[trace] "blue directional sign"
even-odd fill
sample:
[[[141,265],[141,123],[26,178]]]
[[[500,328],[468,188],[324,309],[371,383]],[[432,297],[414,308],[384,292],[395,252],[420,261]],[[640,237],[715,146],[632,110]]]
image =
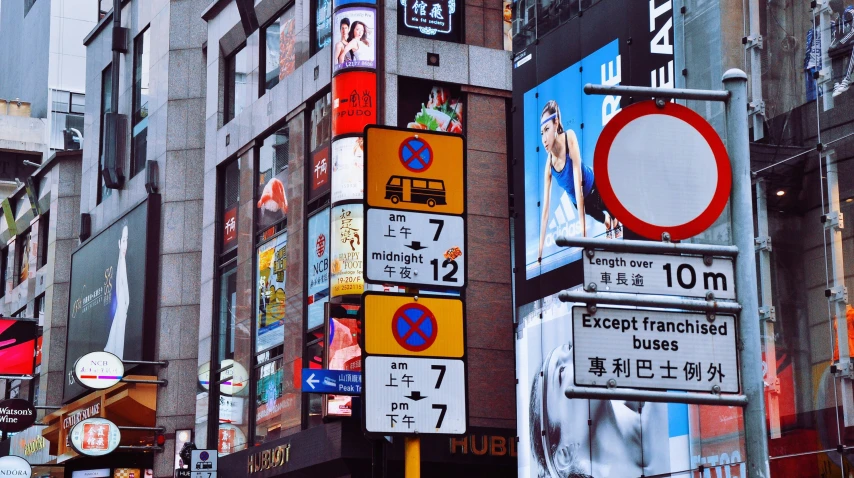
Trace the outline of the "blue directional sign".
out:
[[[346,395],[361,395],[362,391],[362,375],[360,372],[319,369],[303,369],[302,374],[302,389],[303,393],[328,393]]]

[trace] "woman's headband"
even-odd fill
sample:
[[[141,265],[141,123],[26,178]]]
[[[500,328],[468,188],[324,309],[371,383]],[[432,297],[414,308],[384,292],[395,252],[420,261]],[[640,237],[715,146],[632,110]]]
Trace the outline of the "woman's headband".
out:
[[[541,121],[541,126],[548,122],[552,121],[552,120],[556,119],[557,115],[557,113],[553,113],[555,114],[552,114]]]

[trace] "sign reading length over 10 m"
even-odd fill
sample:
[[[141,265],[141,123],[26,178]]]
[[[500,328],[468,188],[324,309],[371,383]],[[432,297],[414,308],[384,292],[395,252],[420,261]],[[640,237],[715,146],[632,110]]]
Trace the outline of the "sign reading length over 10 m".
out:
[[[388,127],[370,126],[365,129],[365,193],[367,208],[365,247],[365,278],[368,282],[447,289],[451,288],[462,289],[466,282],[465,170],[466,162],[464,137],[458,135]]]

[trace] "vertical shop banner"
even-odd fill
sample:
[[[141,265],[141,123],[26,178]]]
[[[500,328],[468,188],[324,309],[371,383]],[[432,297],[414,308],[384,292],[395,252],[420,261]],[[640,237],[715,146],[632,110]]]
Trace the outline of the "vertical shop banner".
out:
[[[256,352],[266,350],[283,342],[284,338],[285,298],[285,290],[287,271],[287,233],[282,233],[258,248],[258,259],[256,329]]]
[[[357,372],[362,372],[361,341],[361,328],[359,319],[355,318],[329,317],[327,353],[327,369]],[[326,401],[327,415],[336,416],[352,416],[352,396],[342,395],[328,395]]]
[[[311,165],[309,185],[309,194],[310,200],[317,198],[330,190],[330,179],[329,166],[330,162],[329,157],[330,150],[328,143],[311,153]]]
[[[372,72],[356,71],[349,71],[336,75],[332,81],[332,133],[333,137],[344,134],[361,133],[366,125],[376,123],[377,79],[376,74]]]
[[[332,65],[333,73],[352,68],[359,68],[376,69],[376,46],[377,42],[376,29],[376,9],[367,7],[342,8],[335,13],[333,23],[334,36],[332,54]]]
[[[308,223],[307,255],[308,271],[307,324],[308,331],[324,324],[324,304],[329,301],[330,241],[330,211],[328,207],[309,218]]]
[[[362,204],[336,206],[332,208],[331,247],[331,297],[346,295],[361,295],[364,289],[363,274],[363,251],[362,242],[364,234],[364,213]]]
[[[344,138],[336,140],[332,143],[332,182],[331,199],[332,203],[350,200],[361,200],[364,196],[364,186],[363,182],[364,170],[364,160],[363,139],[361,136]]]
[[[90,352],[99,351],[109,352],[124,360],[143,360],[143,338],[147,304],[153,303],[153,298],[146,295],[146,281],[149,274],[148,265],[150,261],[156,262],[156,257],[150,247],[149,238],[154,236],[158,224],[150,218],[150,211],[155,214],[159,211],[159,203],[150,198],[132,210],[85,243],[73,253],[71,261],[71,276],[68,325],[68,343],[66,353],[66,378],[63,398],[68,401],[87,390],[72,378],[73,366],[77,359]]]

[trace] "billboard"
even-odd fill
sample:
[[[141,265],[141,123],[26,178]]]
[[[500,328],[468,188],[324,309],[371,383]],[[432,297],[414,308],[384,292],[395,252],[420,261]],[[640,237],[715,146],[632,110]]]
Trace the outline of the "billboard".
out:
[[[307,253],[308,275],[307,320],[307,329],[310,330],[320,326],[324,323],[324,305],[329,299],[329,288],[330,212],[329,208],[325,208],[309,218],[308,223]]]
[[[376,12],[375,8],[359,7],[339,9],[335,14],[333,24],[336,31],[332,54],[332,63],[333,73],[350,68],[363,68],[376,69]]]
[[[360,346],[361,338],[361,327],[359,319],[355,317],[329,317],[327,352],[327,369],[362,372],[362,351]],[[352,416],[352,396],[328,394],[326,398],[326,414],[330,416]]]
[[[258,248],[258,259],[256,329],[256,351],[261,352],[284,342],[285,300],[286,296],[285,292],[287,272],[287,233],[283,232]]]
[[[513,132],[523,140],[513,143],[514,167],[513,175],[514,205],[520,217],[515,221],[516,293],[517,304],[526,303],[581,283],[580,249],[559,247],[554,243],[558,236],[620,239],[636,237],[616,220],[602,201],[593,170],[593,155],[598,138],[604,127],[622,107],[640,98],[584,94],[583,85],[589,84],[675,87],[671,3],[653,4],[620,0],[602,0],[584,9],[583,15],[569,16],[540,40],[514,52],[513,77],[514,91]]]
[[[355,71],[346,71],[335,76],[332,81],[332,136],[336,137],[344,134],[361,133],[366,124],[376,123],[377,99],[377,81],[375,72]]]
[[[682,404],[597,400],[567,399],[563,390],[574,383],[571,304],[561,302],[556,294],[519,307],[516,345],[518,382],[517,387],[518,475],[525,478],[577,476],[657,476],[688,469],[688,407]]]
[[[336,297],[346,295],[361,295],[364,289],[363,270],[363,249],[362,244],[364,229],[364,213],[362,204],[336,206],[332,208],[332,225],[330,237],[331,257],[331,296]]]
[[[427,80],[401,77],[399,81],[398,94],[398,126],[407,128],[456,133],[463,133],[464,125],[464,108],[465,104],[460,86]]]
[[[36,359],[36,334],[37,322],[9,319],[0,319],[0,374],[18,375],[17,374],[29,375],[34,373],[34,363]],[[40,353],[38,359],[40,360]]]
[[[117,220],[83,244],[72,254],[64,400],[68,401],[88,390],[74,380],[72,372],[75,361],[85,354],[96,351],[109,352],[124,360],[143,360],[145,355],[144,340],[145,317],[153,314],[153,296],[145,292],[156,288],[157,240],[159,217],[159,195],[149,195],[148,199]]]
[[[363,182],[364,170],[364,161],[363,138],[359,136],[336,139],[332,144],[332,180],[331,199],[332,203],[350,200],[361,200],[364,196],[364,186]]]

